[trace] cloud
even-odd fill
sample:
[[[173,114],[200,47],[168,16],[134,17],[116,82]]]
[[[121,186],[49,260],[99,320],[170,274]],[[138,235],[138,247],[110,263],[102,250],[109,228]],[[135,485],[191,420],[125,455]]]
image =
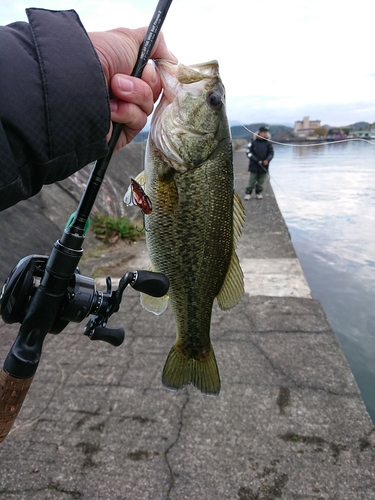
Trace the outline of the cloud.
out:
[[[271,120],[293,122],[305,115],[314,116],[332,124],[350,123],[358,120],[375,121],[374,107],[375,91],[373,80],[375,73],[375,59],[359,47],[373,46],[373,18],[365,13],[372,11],[373,0],[363,0],[360,9],[343,8],[342,3],[337,0],[288,0],[288,6],[279,0],[234,0],[224,8],[222,3],[211,0],[177,0],[172,3],[163,27],[163,31],[171,51],[185,64],[199,63],[214,59],[219,61],[221,74],[227,93],[228,106],[235,119],[244,119],[248,116],[257,117],[254,121]],[[38,6],[53,9],[75,8],[87,30],[105,30],[119,26],[136,27],[148,24],[156,6],[157,0],[42,0],[38,0]],[[24,5],[15,3],[11,0],[3,0],[0,12],[0,23],[15,21],[25,17],[23,13]]]
[[[309,116],[313,120],[321,120],[322,124],[328,124],[334,126],[342,126],[351,124],[360,121],[367,121],[371,123],[375,122],[375,102],[361,101],[346,103],[319,104],[300,101],[287,100],[279,99],[276,95],[271,98],[260,96],[254,96],[251,98],[246,97],[240,98],[227,99],[227,109],[229,118],[232,122],[236,120],[244,124],[262,122],[266,122],[275,124],[280,123],[293,123],[297,120],[301,120],[305,116]]]

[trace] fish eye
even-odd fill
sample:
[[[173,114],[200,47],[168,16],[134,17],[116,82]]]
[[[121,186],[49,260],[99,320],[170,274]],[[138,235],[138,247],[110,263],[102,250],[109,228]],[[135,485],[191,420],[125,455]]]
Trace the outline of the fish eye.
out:
[[[207,101],[210,107],[214,108],[218,108],[222,103],[222,99],[220,94],[216,92],[213,92],[209,94],[207,98]]]

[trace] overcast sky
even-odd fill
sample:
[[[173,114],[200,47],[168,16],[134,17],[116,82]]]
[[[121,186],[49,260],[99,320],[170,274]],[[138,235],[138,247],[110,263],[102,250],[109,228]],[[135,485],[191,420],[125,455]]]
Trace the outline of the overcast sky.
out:
[[[334,0],[218,0],[173,0],[163,28],[164,35],[171,50],[183,64],[192,64],[217,59],[220,65],[221,76],[226,88],[229,120],[245,123],[262,122],[291,124],[305,116],[322,121],[322,124],[345,125],[360,121],[375,122],[375,76],[373,0],[363,0],[357,3]],[[87,31],[112,29],[119,26],[134,27],[148,25],[158,0],[33,0],[32,4],[17,3],[17,0],[0,0],[0,24],[27,19],[23,9],[32,6],[54,9],[76,9]]]

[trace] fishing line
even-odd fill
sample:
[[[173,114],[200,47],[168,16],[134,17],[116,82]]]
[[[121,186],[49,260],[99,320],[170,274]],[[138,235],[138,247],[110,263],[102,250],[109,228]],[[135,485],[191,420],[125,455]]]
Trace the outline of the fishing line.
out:
[[[271,143],[283,146],[290,147],[308,147],[317,146],[330,145],[338,143],[347,142],[359,141],[366,142],[370,144],[375,146],[375,142],[370,140],[357,137],[359,138],[350,138],[338,140],[324,142],[304,144],[284,143],[278,142],[271,139],[265,138],[264,139]],[[256,137],[260,137],[257,133],[252,131],[248,128],[241,122],[238,120],[236,120],[243,128],[252,134]]]
[[[270,181],[272,180],[284,194],[287,200],[289,200],[293,205],[297,206],[294,202],[289,196],[282,188],[274,178],[273,176],[271,179],[271,176],[268,169],[267,171],[262,164],[263,171],[264,170],[265,171]],[[259,135],[249,129],[242,123],[238,120],[235,121],[237,121],[249,132],[253,134],[254,137],[260,137]],[[271,139],[263,138],[264,139],[275,144],[277,144],[286,145],[286,144],[275,142],[277,141],[272,141]]]
[[[307,147],[329,145],[346,142],[360,141],[368,143],[375,146],[375,142],[367,139],[361,138],[349,138],[345,139],[326,142],[313,143],[305,144],[283,143],[269,139],[271,138],[262,137],[265,140],[271,143],[276,144],[281,146],[298,147]],[[283,193],[288,200],[293,204],[297,206],[287,193],[285,192],[275,179],[274,177],[271,177],[270,173],[262,166],[266,173],[270,181],[274,182]],[[235,120],[246,130],[250,133],[255,137],[260,137],[257,133],[251,130],[247,127],[239,120]]]
[[[290,201],[295,207],[299,207],[298,206],[292,199],[283,189],[278,183],[275,179],[275,178],[270,176],[269,170],[266,170],[262,164],[262,166],[263,170],[265,171],[270,181],[274,182],[283,193],[288,201]]]

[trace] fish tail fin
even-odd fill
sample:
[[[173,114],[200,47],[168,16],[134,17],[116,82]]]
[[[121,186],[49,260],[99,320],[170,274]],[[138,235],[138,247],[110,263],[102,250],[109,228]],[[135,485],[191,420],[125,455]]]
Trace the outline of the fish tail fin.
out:
[[[192,358],[184,354],[175,344],[172,348],[169,354],[164,367],[162,377],[162,382],[165,387],[171,390],[179,390],[191,383],[204,394],[214,396],[218,395],[220,391],[221,385],[219,373],[213,348],[210,343],[209,352],[203,358],[199,359]]]

